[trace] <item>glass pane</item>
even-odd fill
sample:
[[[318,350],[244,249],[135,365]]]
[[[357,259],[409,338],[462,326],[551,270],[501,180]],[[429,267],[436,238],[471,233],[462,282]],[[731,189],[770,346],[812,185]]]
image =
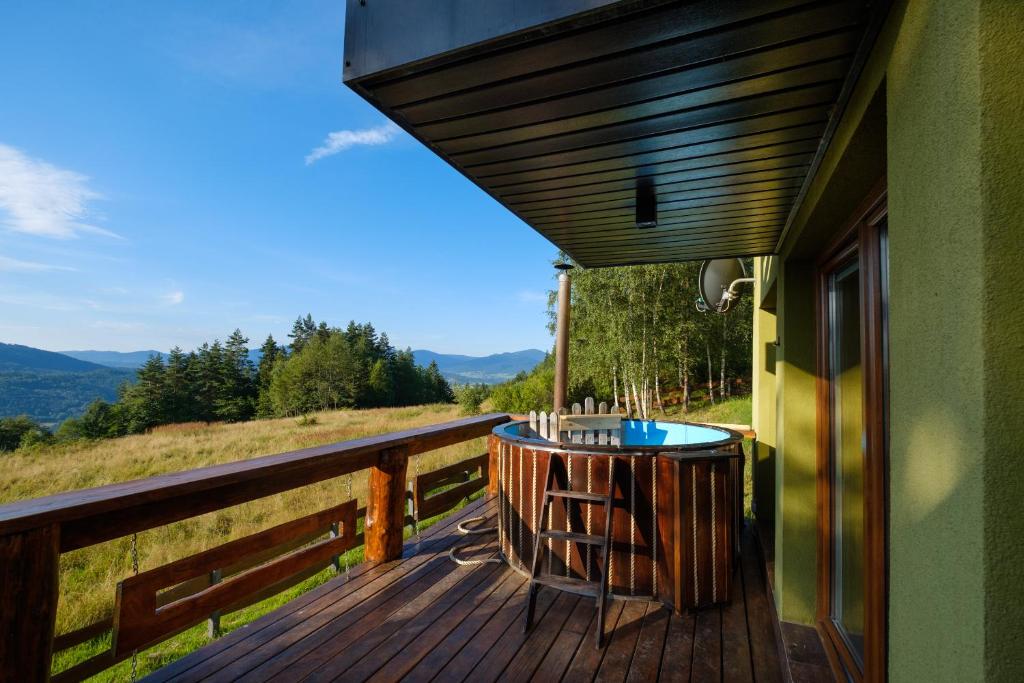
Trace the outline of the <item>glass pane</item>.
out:
[[[864,445],[860,326],[860,271],[855,261],[830,277],[830,354],[833,475],[833,537],[832,616],[857,658],[863,659],[864,607]]]

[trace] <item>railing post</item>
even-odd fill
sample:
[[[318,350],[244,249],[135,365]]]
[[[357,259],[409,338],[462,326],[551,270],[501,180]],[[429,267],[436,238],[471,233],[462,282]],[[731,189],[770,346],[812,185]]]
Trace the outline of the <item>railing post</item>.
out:
[[[0,536],[0,683],[30,683],[47,681],[49,677],[58,597],[59,575],[59,526],[53,525]]]
[[[405,508],[406,476],[408,461],[408,447],[401,446],[387,449],[380,452],[378,464],[370,468],[369,488],[365,528],[365,556],[368,561],[387,561],[400,558],[402,553]]]

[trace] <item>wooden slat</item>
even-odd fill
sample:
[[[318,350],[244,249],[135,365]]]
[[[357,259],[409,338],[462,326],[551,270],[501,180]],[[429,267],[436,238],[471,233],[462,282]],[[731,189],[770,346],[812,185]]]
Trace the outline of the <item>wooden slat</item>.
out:
[[[565,683],[583,683],[592,681],[595,674],[599,669],[607,647],[599,649],[594,646],[597,636],[597,619],[593,619],[580,647],[577,650],[571,662],[562,679]],[[617,627],[620,616],[626,603],[622,601],[613,600],[607,605],[605,617],[606,621],[605,628],[607,633],[614,633]]]
[[[119,583],[115,607],[113,651],[119,655],[159,641],[206,619],[214,611],[228,607],[311,566],[321,564],[352,547],[354,542],[356,502],[352,500],[336,507],[276,527],[128,578]],[[204,572],[210,572],[249,550],[255,553],[278,544],[289,534],[322,524],[324,517],[340,521],[344,527],[340,536],[291,553],[215,585],[199,593],[161,607],[157,606],[157,588],[175,584]]]
[[[503,616],[510,614],[517,614],[522,607],[526,581],[519,574],[505,570],[502,582],[485,602],[479,605],[439,642],[432,644],[428,651],[413,669],[402,680],[406,683],[427,683],[434,678],[439,670],[446,666],[455,653],[459,652],[472,638],[487,628],[495,629],[494,624],[503,624]],[[410,647],[417,648],[419,640]]]
[[[614,631],[608,644],[595,680],[599,682],[610,681],[623,681],[627,675],[629,667],[639,639],[648,605],[639,601],[628,601],[624,606]]]
[[[71,648],[86,642],[107,632],[113,627],[113,617],[109,616],[102,619],[66,633],[55,636],[53,646],[53,652],[57,652]]]
[[[428,603],[439,595],[435,586],[442,585],[452,573],[452,563],[445,557],[437,557],[372,596],[369,600],[360,601],[342,611],[334,606],[329,606],[318,614],[319,619],[312,624],[312,628],[292,629],[275,642],[268,643],[255,661],[264,660],[253,669],[253,661],[240,661],[219,675],[223,680],[262,681],[299,671],[309,671],[308,667],[337,652],[354,645],[371,630],[385,623],[389,616],[403,609],[416,597],[426,594]]]
[[[488,434],[492,428],[509,420],[506,414],[489,414],[377,436],[193,470],[28,500],[0,506],[0,536],[54,522],[61,525],[61,551],[65,552],[298,487],[371,467],[377,463],[380,451],[397,446],[407,446],[410,456]]]
[[[695,615],[689,612],[682,615],[673,614],[670,619],[662,657],[659,680],[669,683],[688,683],[691,679],[691,669],[695,628]]]
[[[465,680],[477,666],[484,662],[495,648],[511,649],[514,641],[521,642],[523,638],[521,634],[521,620],[525,605],[527,582],[524,581],[517,590],[482,628],[472,636],[468,643],[453,656],[444,667],[434,673],[439,681],[454,680]],[[536,613],[538,619],[543,618],[551,604],[554,596],[552,591],[541,591],[537,600]]]
[[[487,454],[482,454],[437,469],[417,475],[416,482],[427,492],[441,486],[455,482],[447,480],[450,476],[478,472],[485,473],[488,467]]]
[[[422,126],[423,133],[437,137],[439,150],[450,153],[564,134],[570,131],[592,128],[704,106],[760,92],[768,92],[811,82],[840,79],[845,75],[849,56],[856,47],[857,34],[854,30],[831,34],[802,45],[791,45],[743,56],[724,62],[707,62],[702,66],[658,76],[640,81],[616,84],[601,90],[573,94],[559,99],[556,106],[562,117],[550,119],[551,103],[530,103]],[[696,86],[675,91],[675,95],[651,100],[637,100],[635,96],[652,87],[670,87],[682,84]],[[823,61],[807,64],[805,58],[812,51],[818,51]],[[727,77],[741,73],[742,79],[730,81]],[[504,122],[512,125],[493,126],[487,124]],[[763,61],[776,57],[776,62]]]
[[[756,542],[753,537],[753,525],[749,524],[744,531],[741,560],[742,578],[753,671],[758,682],[766,683],[781,683],[784,679],[779,658],[779,644],[776,638],[777,623],[774,616],[774,611],[768,597],[764,565]]]
[[[281,608],[262,617],[245,628],[237,630],[200,650],[159,670],[150,677],[153,681],[186,680],[204,680],[221,671],[228,677],[241,675],[261,662],[265,652],[269,657],[285,638],[301,638],[324,624],[330,615],[324,612],[328,606],[335,610],[342,610],[365,604],[382,591],[408,578],[430,561],[437,561],[459,537],[451,533],[455,525],[467,516],[485,514],[485,524],[494,518],[494,510],[486,507],[486,501],[482,500],[425,530],[423,544],[406,543],[406,560],[380,564],[365,563],[352,569],[349,577],[341,577],[291,601]]]
[[[522,582],[518,575],[504,568],[498,568],[486,576],[469,599],[462,600],[439,615],[433,608],[430,614],[437,619],[425,629],[419,629],[417,625],[403,633],[392,636],[392,642],[368,654],[364,659],[366,668],[379,667],[374,678],[378,680],[401,680],[409,682],[423,679],[423,673],[429,673],[432,677],[437,671],[459,647],[455,643],[463,643],[477,630],[500,608]],[[442,661],[435,665],[430,662],[435,655]]]
[[[370,659],[366,656],[386,642],[410,639],[419,633],[449,607],[472,595],[473,590],[494,571],[493,564],[474,567],[461,567],[440,576],[424,590],[415,592],[408,590],[396,600],[393,612],[381,609],[362,619],[317,648],[305,650],[303,656],[292,662],[287,669],[287,677],[294,679],[303,678],[311,683],[318,681],[330,681],[339,672],[345,672],[347,680],[365,680],[394,654],[394,649]],[[487,546],[492,553],[496,548],[495,539],[491,538],[474,544],[478,549]]]
[[[385,98],[406,119],[421,124],[460,114],[466,115],[598,88],[628,79],[638,79],[677,69],[679,65],[724,57],[753,48],[770,47],[778,41],[778,36],[793,32],[791,28],[796,24],[791,17],[781,17],[749,25],[741,25],[692,40],[665,43],[640,51],[616,54],[612,58],[582,62],[577,65],[553,71],[544,70],[525,78],[520,78],[406,107]],[[850,18],[843,16],[845,10],[834,6],[823,8],[811,8],[816,17],[806,16],[803,21],[813,21],[823,28],[841,28]],[[659,92],[675,93],[674,84],[649,83],[648,98],[654,88]],[[838,19],[838,25],[829,22],[829,16]],[[759,73],[761,69],[754,69],[753,74]],[[811,31],[803,29],[805,35]],[[808,53],[809,61],[814,57]]]
[[[419,514],[421,519],[428,518],[451,509],[464,499],[486,487],[486,479],[477,478],[461,484],[453,488],[426,498],[423,502]]]
[[[719,608],[715,607],[697,611],[696,616],[696,625],[694,634],[691,677],[695,681],[721,681],[722,670],[721,665],[721,616]]]
[[[445,67],[427,75],[392,79],[377,82],[371,77],[369,87],[386,99],[402,102],[417,101],[464,88],[487,85],[497,73],[512,79],[559,66],[568,66],[580,60],[583,53],[605,56],[651,43],[683,38],[689,34],[712,30],[739,20],[749,19],[797,4],[796,0],[773,0],[760,6],[746,8],[736,15],[734,8],[723,8],[719,3],[703,0],[687,10],[685,15],[668,22],[662,13],[647,13],[600,27],[582,38],[555,36],[528,46],[526,50],[486,55]]]
[[[493,179],[494,192],[504,199],[514,199],[519,197],[556,198],[592,188],[598,191],[607,187],[630,183],[635,187],[636,176],[647,177],[657,180],[666,177],[677,180],[727,176],[742,167],[765,168],[778,168],[805,163],[804,158],[812,158],[817,144],[815,134],[821,128],[811,124],[798,129],[755,134],[735,140],[735,146],[730,149],[709,149],[703,153],[636,168],[627,167],[589,173],[558,175],[549,178],[523,179],[509,178]]]

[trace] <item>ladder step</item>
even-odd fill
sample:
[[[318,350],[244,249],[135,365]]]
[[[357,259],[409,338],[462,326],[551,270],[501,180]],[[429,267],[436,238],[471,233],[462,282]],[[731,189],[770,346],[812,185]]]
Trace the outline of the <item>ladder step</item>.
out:
[[[578,491],[554,490],[549,490],[545,492],[547,496],[580,500],[596,503],[606,503],[608,499],[606,494],[580,492]]]
[[[598,596],[600,589],[597,583],[571,577],[548,575],[542,575],[534,578],[533,582],[537,584],[551,587],[563,591],[585,596],[594,597]]]
[[[557,530],[544,530],[540,532],[540,538],[548,538],[565,541],[588,544],[598,546],[604,546],[604,537],[600,535],[582,533]]]

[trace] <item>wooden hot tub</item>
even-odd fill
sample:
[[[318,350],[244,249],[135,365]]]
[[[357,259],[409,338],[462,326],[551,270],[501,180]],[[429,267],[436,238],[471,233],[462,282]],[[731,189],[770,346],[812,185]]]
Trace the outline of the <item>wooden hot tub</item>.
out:
[[[528,574],[533,554],[533,541],[543,499],[544,478],[549,457],[563,458],[574,490],[599,493],[607,491],[609,459],[617,457],[609,583],[613,598],[658,600],[678,610],[728,602],[743,516],[742,477],[743,465],[742,434],[726,429],[689,423],[622,421],[622,446],[553,442],[540,438],[525,421],[502,424],[493,430],[489,445],[493,492],[499,496],[499,536],[501,553],[510,567]],[[546,571],[589,580],[599,578],[599,549],[548,538],[541,560]],[[550,529],[604,534],[604,507],[573,500],[568,521],[562,499],[552,504]]]

